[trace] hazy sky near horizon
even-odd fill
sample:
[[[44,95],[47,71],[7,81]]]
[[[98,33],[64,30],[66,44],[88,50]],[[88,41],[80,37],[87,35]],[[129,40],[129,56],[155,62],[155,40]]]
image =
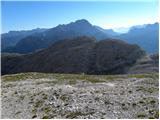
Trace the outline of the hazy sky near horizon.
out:
[[[11,30],[27,30],[37,28],[49,28],[57,26],[59,24],[67,24],[73,21],[80,19],[87,19],[91,24],[100,26],[107,29],[110,28],[129,27],[134,25],[138,25],[157,22],[158,20],[158,0],[151,0],[148,2],[143,1],[139,2],[138,1],[126,2],[121,2],[119,1],[115,2],[111,1],[107,2],[102,1],[86,2],[80,1],[82,2],[68,2],[62,1],[58,2],[48,1],[13,1],[2,1],[1,4],[1,15],[2,33],[7,32]]]

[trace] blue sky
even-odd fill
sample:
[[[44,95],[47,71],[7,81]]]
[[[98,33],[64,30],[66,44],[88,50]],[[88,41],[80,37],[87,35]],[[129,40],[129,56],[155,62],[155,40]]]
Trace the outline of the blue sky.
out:
[[[25,1],[21,2],[9,1],[5,1],[1,2],[1,9],[2,29],[2,33],[7,32],[11,30],[24,30],[38,28],[49,28],[57,26],[59,24],[66,24],[79,19],[86,19],[92,24],[100,26],[104,28],[111,28],[128,27],[133,25],[137,25],[149,23],[153,23],[158,21],[158,1],[154,0],[150,0],[149,2],[140,1],[142,2],[134,1],[136,2],[131,1],[133,2],[129,2],[119,1],[115,2],[111,1],[107,2],[102,1],[100,2],[82,2],[84,1],[78,2],[67,2],[63,1],[59,2],[48,1]]]

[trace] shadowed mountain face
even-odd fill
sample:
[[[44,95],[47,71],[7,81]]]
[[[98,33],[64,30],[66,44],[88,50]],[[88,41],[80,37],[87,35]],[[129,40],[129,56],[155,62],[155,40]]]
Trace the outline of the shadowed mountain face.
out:
[[[47,29],[41,29],[37,28],[37,29],[30,30],[26,31],[28,30],[24,31],[11,31],[7,33],[1,34],[1,49],[3,50],[9,47],[14,46],[21,40],[28,36],[31,36],[29,35],[40,33],[45,31]]]
[[[137,26],[131,28],[129,32],[125,34],[122,34],[114,38],[116,38],[121,39],[127,42],[132,44],[136,44],[140,46],[142,48],[148,53],[155,53],[159,52],[159,24],[157,23],[153,24],[148,24],[141,27]]]
[[[48,45],[45,40],[42,39],[34,36],[30,36],[25,38],[24,38],[17,43],[16,46],[12,47],[9,47],[4,50],[4,52],[13,53],[28,53],[36,51],[43,48],[47,47]]]
[[[87,37],[83,36],[85,37],[78,37],[71,39],[67,39],[60,41],[57,42],[48,48],[35,53],[24,55],[14,55],[16,56],[2,54],[2,74],[16,73],[23,72],[48,72],[71,73],[77,73],[102,74],[106,74],[125,73],[127,69],[135,63],[137,59],[138,59],[145,54],[143,50],[142,50],[136,45],[130,45],[120,40],[108,39],[97,42],[95,38]]]
[[[18,53],[27,53],[37,51],[35,50],[45,48],[47,47],[55,42],[63,39],[75,37],[80,36],[92,36],[99,40],[102,39],[104,39],[110,37],[110,33],[106,31],[107,32],[103,32],[90,24],[87,20],[81,19],[83,20],[78,20],[69,24],[63,25],[58,25],[58,26],[47,30],[41,33],[37,34],[33,34],[30,36],[28,36],[19,41],[14,47],[10,47],[3,50],[3,52]],[[36,44],[34,47],[33,44]],[[113,30],[112,33],[113,35]],[[31,46],[33,47],[30,47]]]

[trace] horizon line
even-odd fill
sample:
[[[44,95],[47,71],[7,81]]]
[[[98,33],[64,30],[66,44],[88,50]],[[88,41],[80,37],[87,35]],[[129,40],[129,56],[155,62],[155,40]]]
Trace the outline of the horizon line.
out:
[[[113,27],[105,28],[99,25],[94,25],[91,23],[86,19],[84,20],[87,20],[91,25],[100,27],[104,29],[111,29],[116,32],[116,30],[121,29],[128,29],[134,26],[140,26],[148,24],[152,24],[159,23],[159,21],[151,22],[140,24],[136,24],[127,26]],[[18,31],[16,32],[21,31],[26,31],[38,29],[49,29],[54,28],[60,25],[66,25],[71,23],[71,22],[75,22],[76,21],[72,21],[68,23],[63,24],[63,23],[58,24],[55,26],[47,28],[49,27],[38,27],[38,26],[34,28],[29,29],[25,28],[24,29],[20,29],[14,30],[16,29],[12,30],[14,29],[10,30],[6,31],[8,32],[4,32],[3,31],[2,27],[3,28],[2,26],[4,25],[1,25],[1,34],[9,33],[9,32],[14,31]],[[78,19],[81,20],[83,19]]]
[[[16,0],[18,2],[157,2],[160,0],[129,0],[131,1],[125,0],[46,0],[48,1],[42,0]],[[3,2],[11,1],[15,2],[15,0],[2,0],[0,1]]]

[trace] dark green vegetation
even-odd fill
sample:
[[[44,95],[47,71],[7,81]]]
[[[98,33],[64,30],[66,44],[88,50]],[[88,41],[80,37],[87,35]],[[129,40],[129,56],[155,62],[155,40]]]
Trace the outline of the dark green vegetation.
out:
[[[49,72],[68,73],[77,73],[100,74],[113,74],[126,73],[126,72],[130,66],[131,67],[137,60],[138,59],[145,55],[144,51],[138,46],[136,45],[131,45],[124,42],[120,40],[108,39],[97,42],[94,38],[88,37],[82,36],[84,37],[78,37],[71,39],[66,39],[62,41],[57,42],[48,48],[35,53],[23,55],[19,56],[20,55],[13,55],[15,56],[2,54],[2,74],[18,73],[23,72],[44,72],[51,73]]]

